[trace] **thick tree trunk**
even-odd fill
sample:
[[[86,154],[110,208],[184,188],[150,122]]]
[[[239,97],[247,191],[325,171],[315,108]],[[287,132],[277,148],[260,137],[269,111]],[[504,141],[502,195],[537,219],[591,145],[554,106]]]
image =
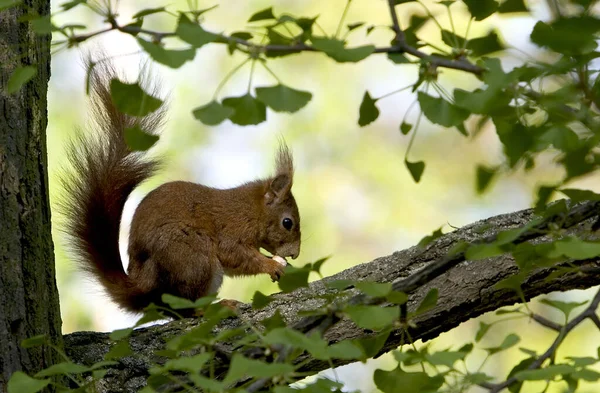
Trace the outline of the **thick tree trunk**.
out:
[[[19,5],[0,12],[0,392],[6,392],[8,378],[17,370],[33,372],[52,364],[56,355],[47,347],[26,350],[20,347],[20,342],[26,338],[41,334],[49,336],[53,342],[62,343],[58,293],[55,280],[55,271],[51,231],[46,154],[47,92],[50,69],[50,35],[40,36],[33,33],[31,23],[18,21],[25,15],[48,15],[50,10],[49,0],[27,0]],[[19,91],[10,95],[6,91],[7,81],[16,68],[25,65],[35,66],[38,74]]]

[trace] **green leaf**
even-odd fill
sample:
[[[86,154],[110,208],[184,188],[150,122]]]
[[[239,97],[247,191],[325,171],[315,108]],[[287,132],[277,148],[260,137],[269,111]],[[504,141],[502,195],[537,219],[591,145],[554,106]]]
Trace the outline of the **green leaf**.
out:
[[[144,309],[144,313],[141,318],[137,321],[135,327],[140,326],[147,323],[167,319],[167,318],[163,313],[158,310],[154,304],[152,304]]]
[[[541,303],[559,310],[565,315],[565,319],[568,319],[570,314],[573,310],[586,304],[587,304],[587,301],[579,302],[564,302],[556,300],[546,299],[541,299]]]
[[[537,138],[542,132],[542,130],[534,127],[528,127],[520,123],[505,122],[502,120],[495,118],[494,123],[496,126],[496,131],[499,138],[503,145],[505,154],[509,160],[510,167],[513,168],[526,157],[528,152],[532,150],[535,146]]]
[[[524,300],[524,295],[521,286],[522,282],[525,280],[526,274],[524,271],[509,277],[500,281],[494,285],[494,288],[499,289],[510,289],[514,291],[518,294],[520,298]]]
[[[452,104],[440,97],[433,97],[423,92],[418,92],[418,100],[423,113],[432,123],[441,125],[445,127],[449,127],[456,126],[463,123],[470,115],[469,111]]]
[[[0,0],[0,11],[10,8],[19,4],[23,1],[21,0]]]
[[[551,24],[547,24],[541,21],[537,22],[530,36],[532,42],[542,47],[547,47],[559,53],[570,55],[577,55],[589,53],[595,50],[597,46],[595,39],[595,35],[600,31],[600,20],[592,16],[576,16],[578,17],[560,18]]]
[[[181,67],[185,62],[194,60],[196,52],[194,48],[181,50],[169,50],[165,49],[161,46],[151,42],[146,41],[138,37],[137,40],[139,44],[150,56],[153,59],[157,62],[175,69]]]
[[[146,133],[137,125],[133,126],[135,127],[126,128],[124,131],[124,137],[126,143],[132,151],[145,151],[149,149],[159,140],[158,136]]]
[[[546,210],[548,202],[556,190],[556,186],[540,186],[537,193],[537,200],[535,206],[535,212],[538,214],[542,213]]]
[[[177,28],[175,33],[178,37],[196,48],[199,48],[206,44],[217,41],[220,36],[205,30],[198,24],[193,22],[183,14],[181,14],[179,19]]]
[[[447,45],[453,48],[457,48],[461,49],[465,47],[466,47],[466,42],[465,38],[458,35],[450,31],[443,29],[442,28],[441,33],[442,41]]]
[[[360,346],[353,342],[348,340],[343,340],[328,347],[327,350],[329,357],[333,359],[339,359],[354,360],[362,358],[364,356],[364,352]]]
[[[253,14],[247,22],[251,22],[263,20],[276,19],[273,13],[272,8],[273,7],[268,8],[260,11]]]
[[[96,370],[107,367],[119,365],[119,362],[113,361],[100,361],[96,363],[94,363],[91,367],[90,365],[90,370]]]
[[[22,340],[21,345],[21,347],[26,349],[31,348],[38,346],[44,345],[48,343],[48,337],[44,334],[40,334],[42,335],[38,335]]]
[[[30,377],[26,374],[21,371],[15,371],[11,376],[7,384],[7,393],[35,393],[40,391],[46,387],[51,381],[50,379],[39,380]]]
[[[400,53],[388,53],[387,58],[395,64],[410,64],[411,62],[404,54]]]
[[[552,127],[545,132],[539,137],[539,141],[543,143],[551,144],[557,149],[567,152],[571,151],[576,150],[579,144],[579,138],[575,132],[569,128],[565,126],[559,125]]]
[[[500,42],[498,35],[495,31],[491,31],[485,36],[476,38],[471,40],[467,43],[466,48],[472,51],[473,55],[481,57],[498,51],[504,50],[505,46]]]
[[[516,365],[510,372],[507,378],[511,378],[517,373],[528,368],[537,358],[532,356],[533,357],[526,358]],[[519,381],[510,385],[508,388],[509,392],[514,393],[520,393],[523,383],[522,381]]]
[[[143,18],[143,17],[154,14],[159,13],[166,12],[166,11],[165,7],[158,7],[156,8],[152,8],[144,9],[138,12],[131,17],[134,19]]]
[[[492,325],[480,321],[478,330],[475,337],[475,341],[478,342],[482,339],[489,330],[490,329]]]
[[[265,328],[268,331],[273,330],[277,328],[285,327],[286,325],[285,321],[282,316],[278,308],[272,316],[261,321],[261,323]]]
[[[470,383],[474,385],[476,385],[493,380],[493,378],[484,373],[480,372],[476,373],[471,373],[467,374],[464,378],[464,381]]]
[[[465,259],[473,261],[493,257],[501,255],[505,253],[498,245],[494,244],[476,244],[471,246],[466,250],[465,255]]]
[[[27,15],[26,20],[29,20],[32,29],[36,34],[41,35],[45,35],[60,30],[52,23],[51,16],[47,15],[41,16]]]
[[[498,12],[501,13],[525,12],[529,12],[523,0],[505,0],[500,6]]]
[[[258,291],[255,291],[252,301],[252,307],[255,309],[261,309],[267,306],[267,305],[274,299],[270,296],[265,295]]]
[[[460,360],[462,360],[467,356],[468,352],[458,351],[439,351],[434,353],[426,355],[426,360],[433,365],[438,366],[445,366],[449,368],[453,368],[455,363]]]
[[[216,101],[211,101],[211,102],[203,106],[194,109],[193,112],[194,117],[199,120],[203,123],[212,126],[217,125],[227,119],[234,114],[235,110],[232,108],[225,106],[221,104]]]
[[[230,97],[223,100],[222,103],[225,107],[229,107],[235,111],[229,118],[234,124],[243,125],[255,125],[264,122],[266,119],[266,106],[260,101],[249,94],[236,97]]]
[[[482,194],[486,190],[489,185],[491,181],[497,173],[497,168],[491,168],[481,165],[477,165],[476,174],[476,189],[479,194]]]
[[[13,72],[7,82],[6,91],[8,94],[12,94],[20,90],[23,85],[24,85],[37,75],[37,68],[33,66],[23,66],[21,67],[17,67]]]
[[[344,41],[335,38],[319,37],[311,37],[311,41],[314,48],[323,52],[331,58],[340,63],[347,62],[357,62],[367,57],[373,53],[375,49],[375,46],[369,45],[353,48],[346,48]]]
[[[162,104],[162,100],[147,94],[141,88],[138,83],[129,84],[121,82],[117,79],[112,79],[110,85],[110,91],[113,102],[119,111],[128,115],[143,117],[157,110]]]
[[[368,91],[366,91],[363,97],[359,110],[359,117],[358,124],[362,127],[367,125],[371,123],[377,119],[380,113],[379,110],[375,104],[377,101],[377,99],[373,99],[370,95]]]
[[[384,297],[388,295],[392,289],[392,283],[381,283],[369,281],[362,281],[360,282],[356,282],[354,286],[367,295],[373,297]]]
[[[590,382],[595,382],[599,380],[600,378],[600,373],[594,370],[590,369],[584,369],[586,368],[576,371],[571,374],[571,377],[576,380],[584,380]]]
[[[284,85],[279,84],[279,85],[268,87],[260,87],[256,88],[256,95],[259,100],[272,109],[278,112],[296,112],[302,108],[311,100],[312,96],[310,92],[294,89]]]
[[[133,22],[128,24],[124,26],[124,28],[128,28],[123,30],[124,33],[129,34],[134,37],[137,37],[143,25],[143,17],[142,19],[138,19]]]
[[[399,368],[389,371],[379,369],[375,370],[374,377],[374,381],[378,389],[385,393],[416,393],[437,392],[444,382],[444,377],[440,375],[430,376],[424,372],[406,372]]]
[[[554,243],[555,252],[548,256],[550,257],[565,256],[577,260],[584,260],[600,256],[600,242],[587,242],[574,237],[567,237]]]
[[[178,370],[185,371],[191,373],[196,373],[202,370],[203,366],[207,362],[212,358],[213,354],[208,352],[204,352],[197,355],[186,357],[181,357],[174,359],[169,360],[165,363],[163,367],[160,367],[160,371],[163,372],[167,370]]]
[[[304,287],[308,287],[308,278],[311,270],[309,266],[298,268],[288,265],[285,269],[285,273],[280,279],[278,283],[279,287],[283,292],[287,293],[292,291],[298,288]]]
[[[412,125],[408,123],[404,122],[400,125],[400,130],[403,135],[407,135],[410,131],[412,129]]]
[[[422,300],[414,314],[420,314],[425,312],[433,308],[437,304],[438,296],[438,289],[436,288],[431,288]]]
[[[230,34],[230,36],[244,40],[250,40],[253,36],[251,33],[243,31],[239,31],[241,32],[235,32]]]
[[[269,345],[284,345],[308,351],[315,358],[322,360],[326,360],[330,358],[327,346],[327,342],[317,335],[306,336],[305,334],[287,327],[283,327],[274,329],[264,336],[264,342]]]
[[[323,264],[328,261],[331,257],[332,256],[325,256],[327,257],[323,257],[317,260],[311,264],[311,270],[316,273],[321,274],[320,271]]]
[[[100,369],[102,370],[96,370],[92,371],[92,379],[98,381],[104,378],[104,377],[108,372],[108,370],[104,369]]]
[[[193,384],[201,389],[205,392],[223,392],[227,390],[227,386],[223,382],[194,373],[191,373],[187,375],[193,383]],[[161,386],[165,386],[164,382]]]
[[[595,364],[600,360],[593,357],[588,356],[586,357],[573,357],[569,356],[566,358],[573,362],[574,367],[583,367],[590,366]]]
[[[417,245],[417,247],[422,248],[424,248],[431,243],[431,242],[440,237],[443,236],[442,227],[441,227],[436,230],[430,235],[426,236],[422,239],[420,241]]]
[[[532,370],[526,370],[518,372],[514,375],[517,379],[522,381],[529,380],[545,380],[549,381],[553,380],[558,376],[562,376],[570,374],[576,371],[576,370],[573,366],[565,364],[556,364],[547,366],[545,368]]]
[[[109,338],[114,341],[116,341],[129,337],[133,331],[133,328],[124,328],[126,329],[122,329],[116,330],[110,333]]]
[[[397,304],[398,305],[405,304],[408,300],[408,296],[406,293],[398,291],[391,291],[390,293],[386,295],[386,300],[391,303]]]
[[[499,59],[489,58],[482,61],[487,71],[482,77],[487,86],[485,90],[480,89],[470,92],[459,89],[454,89],[454,97],[455,105],[462,107],[472,113],[484,114],[488,116],[493,113],[498,112],[504,113],[508,110],[514,110],[509,108],[509,104],[513,98],[513,94],[506,93],[504,89],[508,87],[518,79],[518,73],[504,73]],[[506,120],[505,123],[510,124]]]
[[[84,366],[70,362],[63,362],[61,363],[55,364],[37,373],[34,377],[38,378],[52,376],[56,375],[79,374],[90,371],[92,370],[88,367]]]
[[[354,287],[355,281],[353,280],[330,280],[332,281],[327,281],[325,284],[327,288],[335,289],[340,291],[350,289]]]
[[[129,356],[133,354],[128,341],[122,340],[113,345],[108,352],[104,355],[104,359],[109,360],[119,360],[125,357]]]
[[[505,338],[502,343],[498,346],[497,347],[483,348],[485,350],[489,353],[490,356],[502,351],[506,350],[510,348],[519,343],[520,339],[520,337],[515,334],[512,334],[512,333],[505,337]]]
[[[498,10],[499,6],[496,0],[462,0],[467,6],[469,11],[476,21],[480,21],[485,19],[491,15]]]
[[[364,356],[361,360],[364,362],[380,353],[382,348],[390,334],[391,330],[387,329],[374,335],[363,338],[357,339],[352,340],[352,342],[358,345],[363,350]]]
[[[216,294],[205,296],[194,301],[187,299],[175,296],[168,294],[163,294],[161,300],[165,303],[169,305],[169,307],[175,310],[182,309],[192,309],[203,308],[211,304],[216,298]]]
[[[418,183],[420,180],[425,168],[425,164],[423,161],[411,162],[406,159],[405,160],[405,165],[409,171],[415,182]]]
[[[395,320],[399,319],[399,307],[393,307],[369,306],[363,305],[353,305],[345,308],[344,311],[356,325],[363,329],[380,330],[390,326]]]
[[[589,190],[567,189],[560,189],[559,191],[561,192],[571,199],[575,203],[583,201],[600,201],[600,194],[595,193]]]

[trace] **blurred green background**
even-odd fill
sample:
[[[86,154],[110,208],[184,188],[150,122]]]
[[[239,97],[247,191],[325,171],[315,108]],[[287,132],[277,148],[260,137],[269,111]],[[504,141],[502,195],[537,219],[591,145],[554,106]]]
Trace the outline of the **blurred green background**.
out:
[[[125,250],[128,222],[135,206],[149,189],[165,181],[183,179],[218,187],[227,187],[270,174],[277,138],[282,135],[294,152],[297,169],[294,187],[302,218],[302,253],[293,264],[310,262],[327,255],[333,256],[322,271],[327,275],[416,244],[421,238],[443,225],[445,232],[486,217],[532,206],[534,185],[562,176],[549,155],[541,157],[531,173],[517,172],[499,179],[483,197],[475,193],[475,164],[496,164],[502,161],[502,148],[491,126],[466,139],[455,130],[432,126],[424,118],[409,159],[426,161],[425,173],[420,183],[415,185],[403,163],[409,137],[401,134],[398,127],[416,96],[408,90],[377,102],[382,116],[368,127],[358,127],[358,109],[366,88],[375,98],[415,82],[418,69],[413,65],[395,65],[381,54],[356,64],[339,64],[320,54],[302,54],[268,61],[269,66],[286,85],[313,92],[313,100],[295,116],[268,111],[268,121],[258,126],[238,127],[228,122],[209,128],[193,118],[191,110],[208,102],[223,77],[246,57],[238,53],[230,57],[223,46],[208,45],[197,54],[195,60],[176,70],[160,66],[153,67],[169,97],[168,121],[159,144],[150,152],[164,157],[167,165],[158,177],[133,194],[125,212],[121,248]],[[136,76],[144,59],[133,37],[113,32],[92,39],[80,48],[56,53],[52,60],[52,77],[50,83],[48,144],[52,202],[55,207],[62,191],[57,177],[66,166],[64,146],[76,132],[85,132],[88,110],[85,95],[85,74],[81,59],[83,52],[104,50],[132,80]],[[64,333],[82,330],[106,331],[133,325],[136,317],[120,311],[104,297],[100,286],[80,273],[68,257],[58,225],[54,225],[57,271]],[[332,35],[346,2],[342,0],[318,1],[273,1],[228,1],[206,14],[206,27],[215,31],[232,32],[245,27],[250,14],[272,5],[276,14],[285,13],[311,17],[319,14],[318,25]],[[527,39],[535,20],[548,17],[544,2],[531,2],[533,16],[494,17],[470,27],[470,36],[482,35],[495,26],[510,49],[501,56],[506,68],[542,55]],[[555,336],[527,319],[496,324],[480,344],[480,348],[498,345],[509,331],[522,335],[522,346],[542,352]],[[348,383],[347,388],[374,391],[371,374],[375,367],[391,368],[394,360],[388,355],[364,365],[352,365],[337,369],[337,377]],[[226,279],[219,297],[249,301],[255,290],[270,293],[278,290],[266,275],[258,277]],[[354,0],[349,10],[346,23],[359,22],[382,26],[390,23],[385,0]],[[595,356],[599,332],[585,323],[568,338],[558,356]],[[437,349],[457,347],[473,339],[479,322],[474,319],[439,337],[431,345]],[[484,369],[502,378],[525,354],[515,349],[486,362]],[[58,23],[81,23],[95,30],[103,25],[101,19],[82,7],[55,16]],[[443,69],[439,81],[449,90],[456,86],[472,90],[478,82],[473,76]],[[367,38],[363,30],[351,34],[349,40],[354,45],[371,42],[385,47],[392,38],[391,31],[378,27]],[[119,21],[124,25],[137,10],[166,5],[160,1],[121,1],[118,5]],[[250,66],[243,68],[224,87],[219,98],[246,92]],[[145,27],[161,30],[173,29],[175,17],[153,16],[145,19]],[[457,33],[464,34],[468,20],[459,3],[451,9]],[[258,66],[253,77],[253,86],[274,85],[275,79]],[[433,43],[440,44],[438,27],[429,22],[419,35]],[[405,23],[412,13],[424,11],[417,5],[398,6],[399,20]],[[449,22],[444,8],[426,1],[442,25],[449,30]],[[555,295],[574,300],[588,299],[587,290]],[[587,178],[575,186],[598,190],[596,178]],[[467,363],[472,372],[482,363],[482,350]],[[531,308],[553,319],[560,318],[535,302]],[[187,9],[187,1],[170,1],[169,10]],[[419,111],[416,105],[406,117],[413,124]],[[543,385],[529,384],[531,391],[542,391]],[[201,0],[200,9],[216,4]],[[64,0],[52,1],[55,11]],[[496,319],[488,314],[481,319],[488,322]],[[60,217],[55,214],[52,221],[59,225]]]

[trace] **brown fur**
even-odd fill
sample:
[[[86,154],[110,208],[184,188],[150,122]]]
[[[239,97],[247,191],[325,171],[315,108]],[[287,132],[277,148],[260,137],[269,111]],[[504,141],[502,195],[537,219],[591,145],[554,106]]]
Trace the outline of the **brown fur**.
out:
[[[224,274],[235,276],[267,273],[276,281],[283,273],[283,266],[258,251],[262,247],[274,255],[296,258],[300,250],[300,220],[297,206],[291,191],[294,171],[291,154],[283,142],[276,157],[276,174],[271,178],[251,182],[232,189],[216,189],[193,183],[180,181],[166,183],[149,193],[139,205],[132,220],[128,251],[130,260],[127,275],[123,269],[119,254],[118,237],[121,213],[127,197],[138,184],[153,174],[159,163],[140,158],[129,151],[124,141],[123,131],[137,122],[147,131],[153,131],[162,122],[164,111],[159,111],[140,119],[120,114],[113,105],[108,85],[116,73],[109,65],[94,69],[91,80],[92,102],[100,136],[96,138],[86,136],[72,145],[70,157],[76,171],[67,184],[67,200],[65,206],[67,221],[66,231],[71,235],[71,245],[81,261],[82,266],[96,276],[116,303],[128,310],[139,311],[152,302],[159,304],[162,293],[167,293],[193,300],[218,290]],[[285,218],[293,220],[293,227],[286,229],[282,223]]]

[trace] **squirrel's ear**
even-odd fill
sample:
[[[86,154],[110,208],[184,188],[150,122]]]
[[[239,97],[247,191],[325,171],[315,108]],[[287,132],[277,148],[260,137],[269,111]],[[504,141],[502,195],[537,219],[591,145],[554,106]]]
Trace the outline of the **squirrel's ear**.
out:
[[[265,200],[267,204],[271,204],[275,202],[281,202],[286,195],[286,194],[290,192],[292,185],[292,177],[287,174],[277,174],[274,178],[270,179],[269,186],[265,194]]]

